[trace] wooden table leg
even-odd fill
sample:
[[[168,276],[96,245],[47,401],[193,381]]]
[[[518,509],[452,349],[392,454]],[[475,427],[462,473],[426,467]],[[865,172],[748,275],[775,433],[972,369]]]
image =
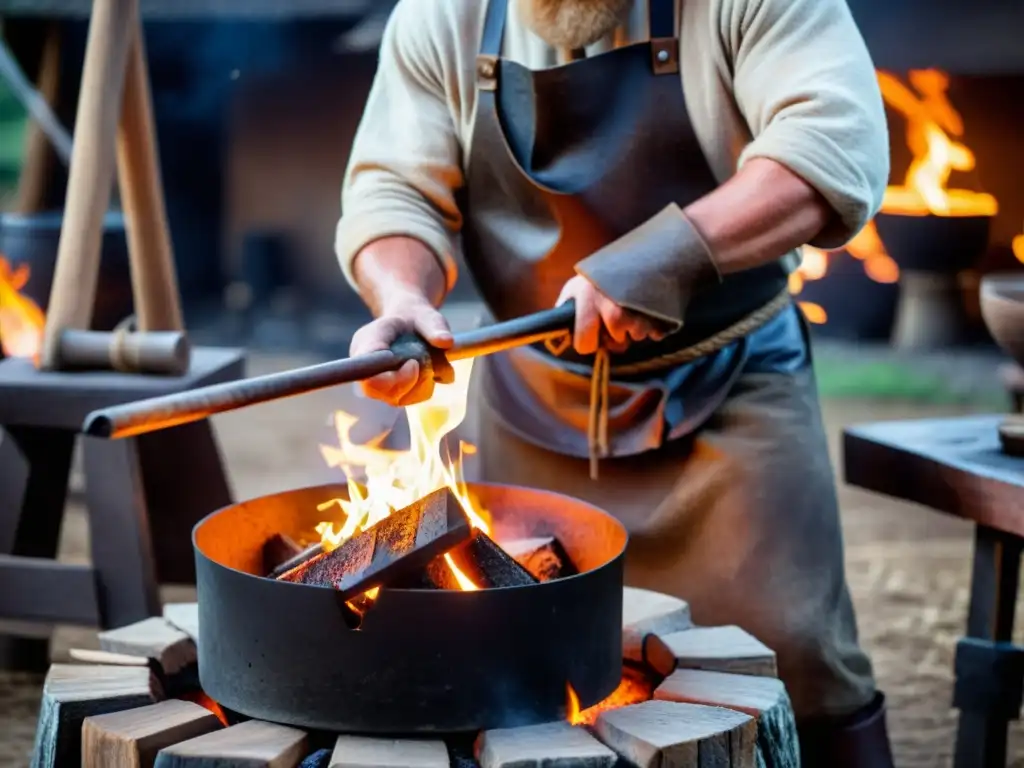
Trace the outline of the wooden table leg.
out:
[[[1006,765],[1008,725],[1019,713],[1024,672],[1021,668],[1024,652],[1011,645],[1020,570],[1020,561],[1024,540],[978,525],[976,531],[967,636],[958,646],[954,706],[961,710],[956,743],[955,768],[1002,768]]]

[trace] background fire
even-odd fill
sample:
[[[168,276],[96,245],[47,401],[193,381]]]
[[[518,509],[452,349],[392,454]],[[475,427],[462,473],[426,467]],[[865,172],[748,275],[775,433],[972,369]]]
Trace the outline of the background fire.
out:
[[[45,315],[39,306],[30,298],[22,292],[30,279],[30,267],[26,264],[21,264],[15,269],[5,257],[0,256],[0,346],[5,356],[36,359],[41,348],[42,338],[45,322]]]
[[[906,142],[912,156],[902,184],[887,186],[881,209],[882,213],[904,216],[996,216],[999,203],[993,195],[947,187],[952,173],[973,171],[977,163],[974,154],[961,140],[965,130],[962,117],[946,97],[950,78],[939,70],[915,70],[908,73],[909,86],[891,73],[879,70],[878,79],[885,104],[906,120]],[[790,277],[790,293],[799,297],[807,282],[823,279],[828,271],[830,259],[846,254],[862,262],[865,274],[874,282],[885,284],[898,282],[900,274],[899,266],[887,251],[874,222],[870,222],[845,248],[832,253],[805,246],[801,265]],[[828,321],[827,309],[813,302],[797,301],[810,323],[821,324]],[[1017,238],[1013,247],[1019,259],[1024,260],[1024,240]]]

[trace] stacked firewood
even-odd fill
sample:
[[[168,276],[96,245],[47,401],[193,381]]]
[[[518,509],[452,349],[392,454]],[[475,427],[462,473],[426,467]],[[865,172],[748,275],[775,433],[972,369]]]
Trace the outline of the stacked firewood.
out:
[[[32,768],[80,765],[84,768],[298,768],[542,768],[611,768],[619,766],[700,768],[799,768],[799,759],[793,715],[784,686],[776,677],[775,653],[738,627],[694,627],[686,603],[671,596],[626,588],[623,606],[623,658],[629,673],[649,680],[652,699],[619,706],[600,706],[558,722],[486,731],[471,739],[400,739],[312,733],[300,728],[252,720],[225,712],[202,694],[195,671],[196,646],[200,641],[197,605],[167,605],[164,616],[99,634],[100,651],[73,651],[71,664],[53,664],[46,681]],[[533,553],[550,546],[550,542],[537,542],[523,547]]]

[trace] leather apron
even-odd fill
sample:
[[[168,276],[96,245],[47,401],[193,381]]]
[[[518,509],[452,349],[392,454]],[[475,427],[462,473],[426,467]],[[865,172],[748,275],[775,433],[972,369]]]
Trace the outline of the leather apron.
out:
[[[558,357],[539,346],[481,359],[474,380],[482,479],[546,488],[586,499],[616,515],[630,531],[627,582],[686,598],[700,624],[739,624],[775,649],[798,716],[846,714],[870,702],[874,692],[870,664],[857,645],[855,620],[845,581],[836,495],[809,356],[805,325],[791,303],[756,331],[704,357],[663,370],[646,364],[691,346],[739,322],[785,290],[786,274],[780,262],[726,278],[721,284],[693,298],[682,330],[660,343],[643,342],[611,358],[609,453],[595,482],[589,475],[587,433],[593,361],[568,352]],[[551,307],[577,262],[646,221],[671,202],[684,207],[718,186],[692,128],[681,83],[675,0],[649,0],[650,40],[535,72],[501,56],[509,0],[489,0],[477,65],[477,104],[462,200],[464,260],[494,318],[504,319]]]

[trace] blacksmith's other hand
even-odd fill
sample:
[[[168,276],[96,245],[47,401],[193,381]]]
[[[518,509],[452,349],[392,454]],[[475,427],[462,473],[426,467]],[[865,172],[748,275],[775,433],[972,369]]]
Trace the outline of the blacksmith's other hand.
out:
[[[558,306],[573,298],[576,304],[576,317],[573,338],[573,347],[578,354],[587,355],[595,353],[602,342],[609,351],[622,352],[634,341],[652,340],[657,341],[663,339],[666,333],[657,323],[646,316],[621,307],[602,293],[585,277],[577,275],[565,283],[557,302]]]
[[[387,303],[379,317],[358,330],[353,337],[350,347],[350,355],[355,356],[387,349],[402,334],[415,333],[437,349],[449,349],[453,343],[453,337],[447,321],[425,296],[413,293],[396,294],[389,295]],[[397,407],[415,404],[429,399],[433,392],[433,378],[424,375],[418,362],[410,360],[396,371],[382,374],[362,382],[362,389],[367,396]]]

